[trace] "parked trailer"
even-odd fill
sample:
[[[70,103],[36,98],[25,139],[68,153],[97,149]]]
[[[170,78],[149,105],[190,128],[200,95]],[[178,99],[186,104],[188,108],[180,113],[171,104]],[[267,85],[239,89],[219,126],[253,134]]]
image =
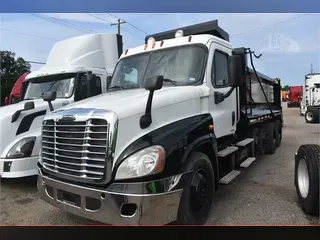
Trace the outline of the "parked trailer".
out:
[[[305,76],[305,85],[303,89],[303,99],[301,103],[300,112],[300,114],[305,116],[305,121],[308,123],[319,123],[320,121],[320,73],[312,73],[314,74],[309,74]]]
[[[281,93],[282,101],[285,102],[287,101],[287,91],[281,91]]]
[[[247,57],[252,61],[253,52],[246,48],[233,49],[229,42],[229,35],[218,26],[218,20],[208,22],[147,36],[145,45],[126,50],[119,59],[107,93],[65,107],[47,114],[43,120],[42,132],[41,154],[39,160],[38,193],[41,199],[65,211],[100,222],[111,224],[166,224],[172,222],[183,224],[203,224],[208,218],[215,194],[220,184],[228,184],[238,176],[243,168],[247,168],[263,153],[273,154],[280,145],[282,136],[282,117],[280,79],[272,79],[256,72],[252,63],[252,70],[247,68]]]
[[[319,218],[319,205],[320,199],[319,195],[320,167],[320,145],[314,144],[306,144],[300,146],[298,150],[295,154],[295,166],[294,181],[299,202],[304,212],[311,215],[318,216]]]
[[[27,83],[21,89],[21,93],[22,101],[16,104],[0,107],[0,174],[1,178],[17,178],[35,175],[38,173],[37,166],[40,148],[41,124],[44,116],[48,109],[59,108],[74,102],[78,102],[90,97],[100,94],[107,91],[107,78],[111,76],[118,59],[122,52],[122,36],[115,34],[88,34],[67,39],[57,42],[53,47],[44,66],[38,70],[31,73],[26,77]],[[56,99],[49,105],[42,100],[42,94],[49,90],[56,92]]]
[[[300,107],[301,99],[302,101],[303,90],[303,86],[289,86],[287,93],[287,106],[288,108],[295,107]]]

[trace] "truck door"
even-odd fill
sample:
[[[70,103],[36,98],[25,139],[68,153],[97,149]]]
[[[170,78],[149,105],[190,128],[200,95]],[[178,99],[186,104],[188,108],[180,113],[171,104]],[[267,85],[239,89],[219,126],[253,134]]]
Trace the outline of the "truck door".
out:
[[[232,92],[230,96],[224,99],[224,101],[215,104],[215,93],[219,94],[223,94],[227,93],[230,88],[228,85],[228,56],[231,55],[231,49],[216,43],[212,42],[210,47],[209,56],[208,62],[209,66],[206,73],[208,86],[210,87],[209,108],[210,113],[213,117],[215,133],[216,137],[220,137],[230,135],[235,133],[236,129],[237,121],[239,114],[237,111],[237,98],[236,89]]]

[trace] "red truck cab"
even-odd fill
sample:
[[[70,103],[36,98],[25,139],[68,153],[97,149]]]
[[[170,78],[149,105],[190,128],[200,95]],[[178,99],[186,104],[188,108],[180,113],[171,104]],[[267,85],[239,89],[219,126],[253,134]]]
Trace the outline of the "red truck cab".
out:
[[[300,107],[301,99],[302,101],[303,91],[303,86],[289,86],[287,93],[287,104],[288,108],[295,107]]]
[[[26,77],[29,73],[30,72],[25,72],[27,73],[22,74],[17,80],[14,85],[11,91],[10,95],[5,98],[5,104],[3,105],[8,105],[19,102],[21,99],[21,92],[20,94],[22,84],[25,82]]]

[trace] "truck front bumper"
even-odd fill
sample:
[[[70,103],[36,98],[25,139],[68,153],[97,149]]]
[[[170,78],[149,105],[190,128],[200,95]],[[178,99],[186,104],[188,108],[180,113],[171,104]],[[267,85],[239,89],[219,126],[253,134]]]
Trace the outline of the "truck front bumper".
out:
[[[3,178],[18,178],[32,176],[37,175],[38,171],[37,168],[37,164],[39,156],[31,156],[33,157],[14,159],[6,159],[0,158],[0,177]]]
[[[188,173],[150,182],[136,183],[114,183],[105,190],[80,186],[60,181],[43,175],[39,168],[39,173],[37,186],[40,198],[54,206],[76,215],[106,224],[127,225],[149,224],[158,225],[167,224],[176,220],[177,216],[184,183],[188,177]]]

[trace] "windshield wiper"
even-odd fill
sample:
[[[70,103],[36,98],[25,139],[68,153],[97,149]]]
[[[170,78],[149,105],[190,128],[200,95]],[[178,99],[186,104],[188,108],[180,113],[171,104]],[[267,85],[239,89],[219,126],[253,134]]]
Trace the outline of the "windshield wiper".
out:
[[[176,81],[169,79],[163,79],[164,82],[169,82],[176,86],[178,85]]]
[[[111,88],[110,86],[108,90],[113,89],[119,89],[123,90],[124,88],[120,86],[111,86]]]

